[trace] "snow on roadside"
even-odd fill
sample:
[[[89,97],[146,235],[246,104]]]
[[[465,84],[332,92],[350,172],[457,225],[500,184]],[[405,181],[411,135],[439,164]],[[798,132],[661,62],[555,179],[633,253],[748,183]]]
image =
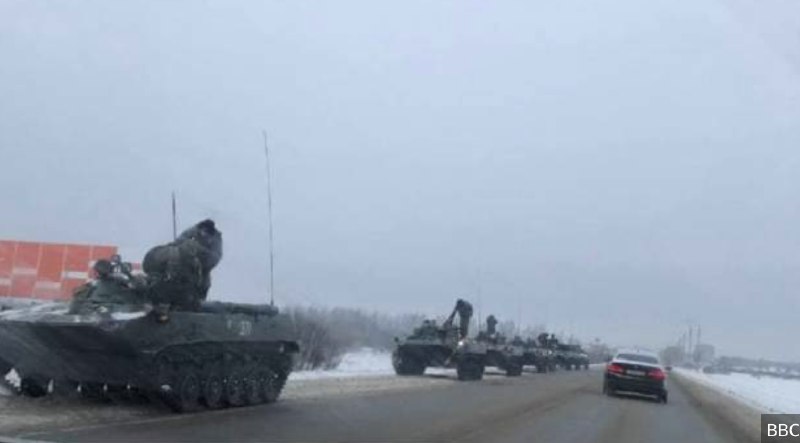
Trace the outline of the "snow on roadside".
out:
[[[326,378],[339,378],[354,377],[377,376],[395,374],[391,362],[391,352],[369,348],[362,348],[345,354],[337,368],[329,370],[319,370],[297,371],[291,373],[289,380],[304,380]]]
[[[391,352],[384,350],[379,350],[371,348],[362,348],[346,353],[343,357],[338,367],[334,369],[326,370],[318,370],[296,371],[291,373],[289,379],[294,381],[321,379],[338,378],[367,377],[373,377],[391,375],[395,374],[392,364]],[[435,368],[427,368],[426,374],[445,375],[456,372],[451,369]]]
[[[758,409],[766,412],[800,414],[800,380],[783,379],[771,377],[755,377],[751,375],[739,373],[725,374],[708,374],[693,370],[675,368],[676,372],[685,377],[734,397]]]
[[[14,395],[13,389],[18,389],[20,384],[20,380],[18,374],[13,368],[10,372],[4,375],[0,375],[0,396],[7,396]]]

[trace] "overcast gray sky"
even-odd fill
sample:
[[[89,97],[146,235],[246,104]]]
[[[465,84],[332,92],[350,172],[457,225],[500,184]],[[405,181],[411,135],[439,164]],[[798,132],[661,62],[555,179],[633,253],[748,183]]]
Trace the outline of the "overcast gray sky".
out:
[[[534,1],[274,2],[261,1],[41,2],[0,0],[0,238],[112,243],[138,262],[148,247],[170,239],[169,193],[176,189],[182,226],[212,216],[225,235],[225,258],[214,274],[213,298],[242,301],[262,301],[268,284],[265,179],[260,130],[267,129],[273,154],[277,297],[280,304],[344,305],[389,311],[446,314],[457,296],[471,299],[486,314],[618,344],[665,345],[675,340],[688,321],[702,324],[704,336],[724,353],[800,359],[800,349],[786,349],[781,337],[800,335],[798,289],[800,285],[800,68],[796,29],[784,16],[800,16],[799,8],[781,0]]]

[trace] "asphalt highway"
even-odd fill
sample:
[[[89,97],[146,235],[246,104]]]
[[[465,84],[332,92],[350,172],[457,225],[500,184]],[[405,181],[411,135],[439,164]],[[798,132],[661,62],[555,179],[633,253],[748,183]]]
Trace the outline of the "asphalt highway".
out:
[[[601,371],[591,371],[526,374],[515,379],[492,374],[480,382],[457,382],[441,376],[419,378],[424,387],[372,392],[366,391],[350,395],[311,395],[284,399],[275,404],[255,407],[184,415],[160,414],[120,422],[102,423],[25,433],[16,436],[38,440],[74,442],[300,442],[460,442],[637,443],[641,442],[664,443],[688,442],[733,443],[749,441],[732,426],[694,400],[680,384],[670,383],[670,403],[665,405],[640,397],[607,397],[601,394]]]

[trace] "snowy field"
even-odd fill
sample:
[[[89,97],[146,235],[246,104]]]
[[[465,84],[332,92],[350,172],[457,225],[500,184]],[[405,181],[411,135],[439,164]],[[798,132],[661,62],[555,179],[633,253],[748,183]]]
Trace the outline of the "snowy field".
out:
[[[383,350],[378,350],[370,348],[363,348],[345,354],[337,368],[330,370],[298,371],[293,372],[290,376],[289,380],[305,380],[329,378],[340,378],[367,377],[395,375],[391,359],[391,352]],[[427,374],[442,375],[455,374],[455,369],[431,368],[427,368],[425,372]]]
[[[742,401],[764,412],[800,414],[800,380],[791,380],[768,377],[755,377],[751,375],[738,373],[728,374],[707,374],[692,370],[676,369],[679,374],[697,382],[725,393]]]
[[[325,378],[336,378],[390,375],[394,373],[391,361],[391,353],[386,351],[377,350],[369,348],[363,348],[358,350],[345,354],[337,368],[330,370],[296,371],[290,375],[290,380],[303,380]]]

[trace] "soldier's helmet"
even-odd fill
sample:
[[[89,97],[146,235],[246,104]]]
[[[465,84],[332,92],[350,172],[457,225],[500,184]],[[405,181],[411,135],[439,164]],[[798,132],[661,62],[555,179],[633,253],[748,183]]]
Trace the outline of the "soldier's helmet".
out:
[[[99,278],[108,278],[113,272],[113,265],[111,261],[107,259],[98,259],[93,266],[93,269]]]

